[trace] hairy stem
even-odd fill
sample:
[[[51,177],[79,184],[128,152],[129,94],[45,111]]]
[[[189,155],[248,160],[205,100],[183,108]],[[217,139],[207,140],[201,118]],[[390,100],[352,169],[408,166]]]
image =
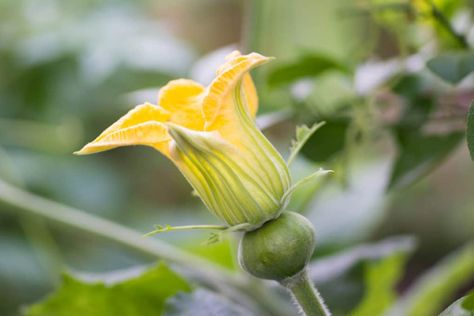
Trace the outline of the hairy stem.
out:
[[[310,316],[330,316],[331,314],[327,307],[325,305],[322,298],[319,293],[310,280],[306,269],[296,275],[292,277],[281,282],[282,285],[288,289],[297,303],[301,308],[305,315]]]

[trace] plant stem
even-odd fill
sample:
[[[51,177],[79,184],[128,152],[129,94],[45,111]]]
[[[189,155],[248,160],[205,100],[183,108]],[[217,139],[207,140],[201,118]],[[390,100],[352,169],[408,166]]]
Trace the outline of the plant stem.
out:
[[[289,290],[295,300],[301,308],[305,315],[310,316],[330,316],[331,314],[327,307],[325,305],[322,298],[319,293],[310,280],[306,268],[303,271],[292,277],[281,282],[281,284]]]
[[[51,283],[54,284],[59,280],[57,271],[61,271],[63,268],[63,262],[58,245],[46,223],[41,218],[33,218],[30,216],[19,216],[19,222],[25,236],[32,248],[38,258],[38,260],[44,271],[48,273]],[[4,149],[0,145],[0,173],[13,183],[19,187],[24,187],[24,182],[20,175],[14,172],[14,166],[11,158]]]
[[[77,229],[85,232],[92,236],[98,237],[121,245],[131,250],[145,255],[152,258],[162,258],[181,267],[195,279],[234,298],[238,298],[255,308],[263,315],[285,315],[269,295],[265,296],[260,296],[252,291],[253,285],[245,275],[234,273],[197,256],[188,253],[157,239],[147,238],[140,233],[121,225],[85,212],[36,195],[14,186],[0,179],[0,204],[10,206],[12,210],[17,210],[28,216],[32,215],[55,223],[61,226]],[[263,305],[255,306],[255,301],[260,301]],[[260,310],[263,306],[267,311]]]
[[[172,226],[168,225],[164,226],[158,225],[156,229],[143,235],[145,237],[149,237],[157,234],[174,231],[179,231],[200,230],[226,230],[230,228],[228,226],[218,225],[192,225]]]
[[[456,39],[463,48],[468,49],[469,45],[465,36],[459,33],[454,29],[452,25],[446,17],[438,8],[432,0],[428,0],[429,3],[431,7],[431,14],[435,20],[437,20],[442,27]]]
[[[222,268],[211,263],[206,260],[183,251],[173,246],[156,239],[144,238],[142,234],[123,226],[62,204],[46,199],[23,190],[9,184],[0,179],[0,201],[9,206],[24,213],[37,216],[65,226],[70,227],[84,231],[91,235],[115,242],[132,250],[146,255],[150,257],[160,257],[177,264],[199,275],[206,281],[213,284],[217,281],[224,282],[237,286],[242,286],[245,282],[241,278]]]

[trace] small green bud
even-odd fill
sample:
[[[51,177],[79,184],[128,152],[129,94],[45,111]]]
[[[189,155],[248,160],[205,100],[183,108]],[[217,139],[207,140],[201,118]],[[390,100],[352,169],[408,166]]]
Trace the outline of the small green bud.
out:
[[[311,222],[303,216],[294,212],[283,212],[279,217],[266,223],[261,227],[253,231],[246,232],[240,241],[238,258],[242,268],[252,275],[259,278],[280,281],[293,276],[304,269],[313,253],[315,246],[315,233],[314,228]]]

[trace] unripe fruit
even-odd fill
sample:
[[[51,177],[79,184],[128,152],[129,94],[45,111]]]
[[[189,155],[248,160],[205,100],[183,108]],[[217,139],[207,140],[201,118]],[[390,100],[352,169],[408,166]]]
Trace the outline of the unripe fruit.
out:
[[[293,276],[305,268],[315,248],[315,233],[314,228],[310,221],[300,214],[293,212],[283,212],[279,217],[266,223],[261,227],[253,231],[246,232],[240,241],[238,258],[242,268],[255,277],[280,281]]]

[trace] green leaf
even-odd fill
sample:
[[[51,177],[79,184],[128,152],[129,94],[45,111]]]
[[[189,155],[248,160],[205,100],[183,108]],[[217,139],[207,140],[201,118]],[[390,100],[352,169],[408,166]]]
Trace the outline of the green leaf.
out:
[[[428,121],[430,114],[435,110],[437,105],[435,96],[430,91],[432,84],[428,83],[426,79],[418,74],[405,74],[400,77],[392,87],[393,92],[400,96],[404,99],[404,103],[406,103],[406,107],[398,124],[407,127],[419,128]]]
[[[340,252],[334,255],[324,257],[310,264],[310,277],[316,284],[328,282],[336,278],[345,273],[358,264],[363,263],[380,260],[401,253],[407,256],[413,252],[416,246],[416,240],[409,236],[398,236],[388,238],[378,242],[363,244],[356,246]]]
[[[459,299],[452,304],[445,310],[438,316],[473,316],[474,314],[474,291],[471,291],[469,294]]]
[[[317,286],[330,307],[334,315],[349,315],[364,299],[364,289],[367,295],[369,291],[364,285],[364,280],[368,278],[369,270],[378,267],[382,268],[383,262],[394,256],[400,255],[408,257],[413,251],[416,245],[415,240],[409,236],[398,236],[385,239],[377,242],[358,245],[330,256],[326,256],[313,262],[310,266],[310,277]],[[382,315],[379,313],[369,314],[368,315]]]
[[[437,56],[428,61],[427,66],[431,71],[442,79],[452,84],[457,84],[468,75],[474,71],[474,51],[461,51],[455,52],[445,53]]]
[[[228,316],[251,316],[256,315],[242,306],[235,303],[223,296],[205,289],[198,289],[190,293],[181,293],[170,299],[166,304],[164,316],[207,316],[211,315]]]
[[[346,141],[346,137],[349,126],[349,121],[345,120],[334,120],[332,121],[328,121],[323,128],[322,128],[316,133],[311,136],[302,150],[303,155],[309,159],[316,162],[325,162],[333,158],[345,149]]]
[[[404,127],[410,127],[415,129],[419,129],[422,125],[428,121],[430,115],[435,108],[435,102],[433,97],[420,94],[418,95],[409,97],[408,106],[404,112],[398,124]]]
[[[363,299],[351,314],[351,316],[382,315],[387,308],[395,301],[397,294],[395,287],[397,283],[403,275],[404,268],[407,258],[406,254],[401,253],[397,253],[377,262],[372,262],[367,264],[365,274],[365,293]]]
[[[41,302],[31,306],[24,312],[28,316],[114,316],[118,315],[125,316],[132,316],[161,315],[166,299],[183,291],[190,291],[190,285],[183,279],[165,265],[161,263],[153,267],[127,278],[119,275],[118,281],[102,280],[92,280],[86,281],[67,274],[63,276],[61,287],[53,294]]]
[[[474,100],[471,104],[468,114],[467,119],[467,127],[466,134],[467,142],[471,158],[474,162]]]
[[[393,91],[403,97],[406,108],[397,124],[394,128],[398,150],[398,156],[394,164],[388,188],[398,188],[410,185],[428,173],[449,154],[462,139],[462,132],[453,132],[446,134],[429,134],[424,132],[424,128],[428,125],[433,112],[437,110],[438,104],[436,99],[430,91],[430,87],[424,78],[412,74],[402,76],[393,87]]]
[[[337,61],[327,56],[319,54],[306,54],[296,60],[296,61],[282,65],[274,69],[268,76],[268,82],[270,86],[275,86],[292,83],[297,80],[308,77],[314,77],[331,70],[336,70],[345,72],[349,72],[348,68]]]
[[[396,129],[396,133],[399,153],[393,168],[389,185],[389,189],[407,186],[415,182],[430,171],[446,157],[459,143],[463,136],[461,132],[455,132],[445,135],[426,135],[418,128],[410,128],[400,127]]]
[[[398,95],[400,95],[408,99],[410,99],[419,95],[421,91],[425,88],[425,82],[424,78],[419,74],[405,73],[395,81],[391,90]]]
[[[415,283],[401,298],[394,307],[391,315],[422,316],[428,316],[435,315],[451,298],[458,288],[471,280],[474,273],[474,243],[469,243],[462,248],[446,258],[422,275]]]
[[[234,259],[234,253],[236,249],[232,243],[233,239],[227,236],[223,236],[218,242],[214,243],[202,243],[198,245],[194,242],[184,247],[189,251],[194,254],[204,258],[228,269],[233,270],[237,269],[236,263]]]

